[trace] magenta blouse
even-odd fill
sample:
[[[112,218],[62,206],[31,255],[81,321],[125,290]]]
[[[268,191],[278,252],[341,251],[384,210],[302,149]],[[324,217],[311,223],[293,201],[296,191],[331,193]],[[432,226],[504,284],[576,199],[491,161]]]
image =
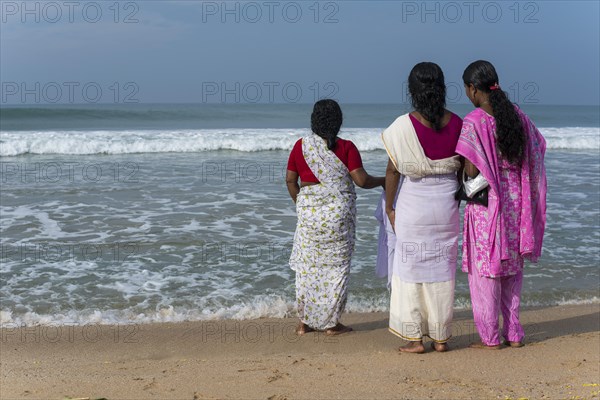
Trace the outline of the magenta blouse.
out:
[[[460,136],[462,125],[462,119],[452,112],[450,120],[439,132],[424,125],[416,118],[409,114],[412,123],[415,129],[417,136],[426,156],[432,160],[438,160],[454,156],[457,143]]]

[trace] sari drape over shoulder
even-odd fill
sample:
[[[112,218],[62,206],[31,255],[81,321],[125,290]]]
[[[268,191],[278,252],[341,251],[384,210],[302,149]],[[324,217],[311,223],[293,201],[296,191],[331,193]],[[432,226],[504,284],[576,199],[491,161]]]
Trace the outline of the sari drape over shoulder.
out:
[[[500,158],[496,146],[496,123],[494,118],[481,109],[474,110],[464,118],[462,131],[455,151],[466,158],[476,167],[489,183],[489,196],[487,210],[478,210],[481,206],[469,204],[465,211],[465,222],[463,232],[463,271],[468,272],[471,266],[475,265],[480,276],[497,277],[517,274],[523,265],[508,262],[515,257],[515,251],[511,251],[511,245],[514,241],[513,235],[518,235],[518,256],[537,262],[541,254],[546,218],[546,198],[547,186],[544,159],[546,144],[545,139],[527,116],[516,106],[526,135],[526,146],[522,163],[518,166],[510,166],[507,161]],[[520,198],[520,204],[516,207],[509,207],[501,202]],[[509,197],[503,196],[503,192],[510,191]],[[514,169],[510,179],[505,178]],[[480,233],[476,235],[475,226]],[[516,225],[513,229],[509,229],[512,225]]]
[[[419,141],[417,134],[408,114],[404,114],[396,119],[382,134],[382,139],[386,150],[396,169],[403,175],[413,178],[422,178],[431,175],[442,175],[456,172],[460,167],[460,161],[458,156],[451,157],[438,160],[432,160],[426,156],[424,151]]]
[[[296,297],[299,316],[302,322],[315,329],[328,329],[336,326],[345,306],[347,297],[347,288],[351,259],[355,244],[356,200],[354,185],[347,168],[335,154],[328,149],[324,141],[319,137],[312,135],[302,139],[302,151],[308,166],[321,183],[302,187],[297,197],[296,208],[298,219],[290,261],[290,266],[296,273]]]

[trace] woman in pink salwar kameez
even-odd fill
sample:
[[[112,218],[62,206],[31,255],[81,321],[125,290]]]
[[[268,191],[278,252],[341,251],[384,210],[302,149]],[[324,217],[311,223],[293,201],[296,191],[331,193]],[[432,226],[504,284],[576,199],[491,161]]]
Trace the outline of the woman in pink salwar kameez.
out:
[[[546,177],[544,164],[545,140],[529,118],[517,107],[511,103],[506,94],[500,88],[497,74],[492,64],[486,61],[476,61],[468,66],[463,75],[466,93],[476,109],[465,117],[456,152],[465,158],[465,170],[469,176],[474,177],[481,173],[488,182],[488,207],[469,202],[466,206],[463,225],[462,270],[468,273],[468,278],[475,324],[482,342],[471,344],[475,348],[499,349],[502,335],[505,339],[503,343],[512,347],[522,347],[524,331],[519,319],[519,312],[523,275],[524,258],[536,263],[541,254],[546,215]],[[503,326],[500,332],[499,314],[503,315]]]

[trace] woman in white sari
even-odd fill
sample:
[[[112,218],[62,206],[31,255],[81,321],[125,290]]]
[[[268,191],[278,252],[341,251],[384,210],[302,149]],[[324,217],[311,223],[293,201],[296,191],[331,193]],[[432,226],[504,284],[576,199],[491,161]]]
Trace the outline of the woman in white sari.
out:
[[[296,205],[298,220],[290,262],[290,266],[296,273],[296,299],[300,322],[296,332],[300,335],[313,330],[325,331],[330,336],[353,330],[338,322],[346,304],[350,265],[355,242],[356,209],[354,183],[363,188],[372,188],[385,185],[385,178],[369,176],[363,167],[359,152],[352,142],[337,137],[342,123],[342,112],[336,101],[326,99],[316,102],[311,117],[311,126],[313,134],[298,140],[290,155],[286,179],[288,190]]]
[[[423,337],[428,336],[433,340],[432,347],[437,351],[448,351],[447,342],[451,334],[450,326],[453,313],[454,289],[459,229],[459,209],[454,197],[458,184],[456,173],[460,166],[459,157],[454,153],[463,120],[445,109],[445,86],[443,72],[435,63],[420,63],[413,68],[409,76],[409,90],[414,111],[401,116],[383,132],[382,137],[389,159],[386,175],[386,211],[395,233],[395,239],[392,274],[389,330],[410,343],[399,348],[400,352],[424,353]]]

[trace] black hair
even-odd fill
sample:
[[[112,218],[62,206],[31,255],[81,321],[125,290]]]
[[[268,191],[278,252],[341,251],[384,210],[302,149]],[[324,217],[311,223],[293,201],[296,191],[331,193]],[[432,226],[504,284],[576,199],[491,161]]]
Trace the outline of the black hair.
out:
[[[525,134],[521,119],[514,106],[505,92],[500,89],[498,85],[499,81],[498,76],[494,67],[489,61],[479,60],[470,64],[465,70],[463,74],[463,80],[466,85],[473,84],[476,89],[489,94],[489,104],[493,111],[494,117],[496,121],[496,134],[498,150],[503,157],[513,164],[520,164],[523,158],[526,142]],[[496,87],[493,91],[490,87]]]
[[[445,113],[446,97],[446,89],[443,72],[437,64],[429,62],[422,62],[415,65],[409,74],[408,83],[408,88],[413,108],[423,116],[426,120],[430,122],[434,130],[438,131],[441,130],[441,122]]]
[[[335,100],[327,99],[317,101],[314,105],[311,117],[311,129],[314,133],[327,140],[327,146],[329,150],[334,150],[336,145],[336,139],[342,124],[343,120],[341,108]]]

